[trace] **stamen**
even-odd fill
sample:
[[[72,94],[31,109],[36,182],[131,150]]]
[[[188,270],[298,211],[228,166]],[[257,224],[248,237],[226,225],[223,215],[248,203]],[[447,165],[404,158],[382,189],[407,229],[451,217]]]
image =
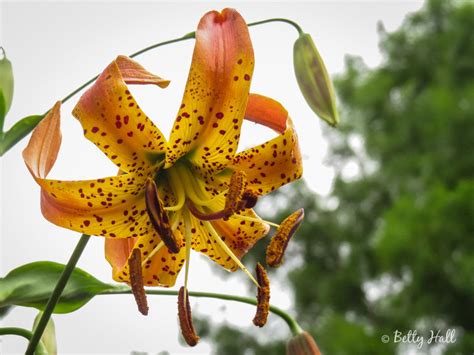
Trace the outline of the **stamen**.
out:
[[[245,207],[243,208],[254,208],[258,200],[258,195],[252,191],[250,190],[245,190],[242,196],[242,201],[245,201]]]
[[[186,255],[185,276],[185,287],[187,290],[188,279],[189,269],[190,259],[191,241],[192,237],[191,226],[191,221],[187,212],[184,213],[185,225],[185,241]]]
[[[245,208],[246,203],[242,206],[241,202],[243,197],[244,192],[247,185],[247,181],[245,172],[241,171],[235,171],[232,175],[229,184],[229,189],[225,200],[224,215],[224,219],[228,218],[243,207]]]
[[[187,200],[187,206],[190,212],[197,218],[203,221],[211,221],[221,219],[225,217],[224,210],[219,211],[212,213],[207,214],[202,212],[199,210],[197,208],[193,203],[191,200]]]
[[[205,226],[215,239],[219,245],[225,252],[247,275],[258,288],[260,286],[253,276],[249,271],[242,263],[222,239],[221,238],[215,230],[211,223],[206,221],[203,221],[204,226]]]
[[[270,282],[265,269],[260,263],[257,263],[256,269],[257,279],[260,286],[258,289],[257,298],[257,307],[256,314],[253,320],[254,324],[259,327],[262,327],[266,324],[269,313],[270,305]]]
[[[293,213],[284,220],[278,228],[275,235],[272,238],[267,248],[266,253],[266,261],[269,266],[274,267],[279,267],[282,263],[284,254],[290,240],[299,227],[304,217],[304,209],[301,208]]]
[[[184,205],[186,199],[185,190],[181,183],[179,176],[174,172],[174,169],[169,169],[168,172],[169,173],[173,183],[172,184],[172,188],[175,195],[176,196],[178,201],[177,201],[176,205],[172,206],[164,207],[165,212],[166,211],[177,211],[181,210]]]
[[[148,307],[146,295],[144,287],[143,277],[142,272],[141,253],[140,249],[133,249],[132,253],[128,260],[128,263],[130,275],[130,285],[139,310],[143,315],[148,315]]]
[[[154,181],[150,178],[146,181],[145,196],[147,211],[154,228],[171,253],[178,253],[180,249],[180,245],[170,226],[169,219],[167,214],[163,207],[163,203],[159,197],[157,187]]]
[[[178,314],[182,335],[186,342],[190,346],[195,346],[198,342],[200,338],[196,333],[192,320],[192,318],[189,300],[187,289],[185,287],[181,287],[178,294]]]
[[[232,218],[241,219],[239,220],[244,220],[252,222],[263,223],[267,224],[276,228],[279,228],[280,226],[280,225],[270,221],[265,220],[252,217],[238,214],[236,214],[232,216]]]

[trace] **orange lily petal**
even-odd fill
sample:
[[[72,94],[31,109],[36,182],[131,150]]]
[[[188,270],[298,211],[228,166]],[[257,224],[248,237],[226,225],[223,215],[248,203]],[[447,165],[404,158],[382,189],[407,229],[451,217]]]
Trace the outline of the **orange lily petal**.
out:
[[[26,164],[33,177],[38,178],[45,178],[52,168],[56,160],[61,143],[60,120],[60,113],[61,103],[59,100],[41,122],[37,126],[34,131],[27,146],[23,152],[23,157]]]
[[[106,258],[113,268],[112,275],[114,280],[118,282],[129,282],[129,268],[127,262],[134,248],[139,248],[143,254],[142,260],[144,261],[143,274],[144,285],[149,286],[159,286],[170,287],[174,286],[177,277],[184,263],[186,254],[185,248],[181,248],[180,252],[177,254],[170,253],[168,249],[164,246],[149,259],[146,258],[158,244],[159,240],[154,232],[149,235],[146,235],[139,238],[121,239],[116,239],[106,238],[105,243],[105,254]]]
[[[166,140],[160,131],[140,108],[130,92],[126,83],[141,84],[155,84],[161,87],[166,87],[169,82],[150,73],[135,61],[123,56],[118,56],[103,72],[92,87],[83,94],[73,111],[73,115],[79,120],[84,130],[84,135],[99,148],[122,170],[126,172],[136,172],[147,168],[159,155],[164,153],[166,148]]]
[[[188,152],[197,148],[189,158],[199,169],[205,172],[213,172],[222,169],[227,163],[231,161],[236,151],[240,135],[241,124],[243,119],[254,65],[253,50],[246,23],[240,15],[233,9],[224,9],[221,13],[214,11],[208,13],[201,19],[196,34],[196,42],[187,84],[181,106],[171,134],[166,159],[166,167],[170,167],[175,161]]]
[[[151,225],[148,217],[146,221],[147,232],[136,237],[127,239],[118,239],[106,238],[105,245],[105,254],[106,258],[113,268],[112,274],[115,281],[122,282],[130,282],[128,260],[134,248],[140,249],[143,263],[143,275],[144,285],[149,286],[161,286],[170,287],[174,285],[179,272],[184,263],[185,257],[185,248],[181,247],[180,252],[172,255],[166,246],[162,246],[157,252],[153,250],[160,245],[160,239],[158,235]],[[158,188],[161,199],[171,204],[175,204],[176,201],[168,185],[165,181],[160,181]],[[181,245],[185,239],[182,236],[182,222],[174,232]]]
[[[146,224],[149,221],[144,198],[144,180],[127,174],[100,179],[83,181],[68,181],[37,179],[38,184],[42,187],[41,200],[41,209],[44,217],[51,222],[59,226],[86,234],[121,238],[134,237],[147,233],[149,228]]]
[[[277,101],[258,95],[250,95],[247,110],[249,119],[255,122],[260,123],[280,132],[281,134],[275,138],[265,143],[237,154],[229,168],[236,170],[242,170],[247,174],[248,184],[248,188],[259,195],[264,195],[284,185],[300,178],[302,174],[302,159],[297,136],[287,112]]]
[[[251,249],[256,242],[267,234],[269,230],[268,225],[262,222],[246,221],[238,218],[238,215],[234,215],[227,220],[217,220],[210,222],[213,227],[233,253],[240,259]],[[192,227],[192,240],[191,247],[195,250],[204,254],[227,270],[234,271],[238,269],[237,265],[222,248],[215,239],[213,235],[207,231],[203,222],[194,217],[191,217]],[[225,203],[225,197],[216,198],[215,205],[212,207],[218,210],[223,210]],[[251,209],[240,212],[238,214],[258,219],[258,215]]]

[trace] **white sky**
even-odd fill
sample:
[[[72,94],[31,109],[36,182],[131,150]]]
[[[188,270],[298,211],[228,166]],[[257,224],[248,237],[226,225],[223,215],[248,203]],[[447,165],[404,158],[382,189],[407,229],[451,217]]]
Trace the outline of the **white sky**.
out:
[[[13,106],[6,120],[7,129],[21,117],[46,111],[56,101],[99,72],[119,54],[128,54],[154,43],[177,37],[194,30],[201,16],[209,10],[236,7],[248,22],[275,17],[286,17],[299,23],[305,31],[312,34],[331,74],[342,72],[344,55],[348,53],[362,56],[367,64],[375,67],[381,60],[376,32],[376,22],[381,20],[388,31],[395,30],[406,14],[420,8],[421,1],[402,1],[267,2],[159,2],[25,2],[1,1],[0,44],[5,47],[15,70],[15,93]],[[182,347],[178,342],[178,330],[176,316],[176,300],[172,297],[150,297],[150,316],[144,317],[139,314],[131,296],[100,296],[76,313],[55,316],[59,353],[127,353],[134,351],[207,354],[211,347],[204,341],[194,348]],[[21,153],[26,144],[25,139],[1,159],[1,209],[0,270],[2,275],[19,265],[38,260],[50,260],[65,263],[78,239],[78,234],[52,225],[41,217],[39,206],[39,190],[22,162]],[[311,188],[319,194],[328,194],[331,185],[332,168],[322,163],[328,146],[321,135],[321,122],[312,113],[299,92],[293,73],[292,47],[297,31],[284,24],[269,24],[250,29],[257,61],[251,91],[275,98],[287,108],[297,128],[304,157],[304,176]],[[169,132],[180,102],[192,54],[193,42],[189,41],[160,48],[137,58],[148,70],[173,81],[167,90],[150,87],[132,87],[139,104],[164,132]],[[49,176],[74,180],[115,175],[116,168],[89,142],[83,138],[80,124],[69,114],[78,97],[63,105],[62,114],[63,143],[57,164]],[[248,289],[241,279],[232,274],[224,280],[213,274],[218,266],[193,253],[189,289],[242,294]],[[254,311],[252,307],[237,304],[193,299],[193,310],[217,320],[244,327],[250,326]],[[110,269],[103,256],[103,239],[92,238],[78,265],[105,282],[111,282]],[[4,319],[4,325],[30,328],[37,310],[17,308]],[[241,149],[271,138],[271,133],[245,125]],[[291,309],[291,291],[277,284],[272,290],[272,303],[286,309]],[[25,348],[25,340],[14,337],[3,337],[0,347],[0,353],[22,353]],[[267,337],[288,334],[285,324],[273,315],[269,327],[274,333],[256,330]],[[178,288],[183,281],[182,274],[177,282]]]

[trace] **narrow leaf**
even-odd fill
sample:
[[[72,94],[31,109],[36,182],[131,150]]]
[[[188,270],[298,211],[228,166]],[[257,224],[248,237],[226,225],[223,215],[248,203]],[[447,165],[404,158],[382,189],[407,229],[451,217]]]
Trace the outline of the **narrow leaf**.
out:
[[[3,156],[6,152],[27,135],[34,129],[43,118],[43,115],[32,115],[24,118],[17,122],[9,131],[4,133],[0,141],[0,156]]]

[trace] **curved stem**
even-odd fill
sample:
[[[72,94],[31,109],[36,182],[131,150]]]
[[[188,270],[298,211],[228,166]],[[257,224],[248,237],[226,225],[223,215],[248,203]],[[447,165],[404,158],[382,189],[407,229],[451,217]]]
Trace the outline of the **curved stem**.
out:
[[[303,34],[303,31],[301,27],[295,22],[291,20],[283,18],[271,18],[273,19],[268,19],[260,21],[254,22],[247,24],[248,26],[249,27],[263,24],[273,22],[281,22],[286,23],[291,25],[297,30],[299,35]]]
[[[28,340],[32,339],[32,335],[33,335],[31,331],[23,328],[11,327],[3,327],[5,328],[0,328],[0,336],[3,335],[15,335],[20,336]],[[47,350],[44,347],[43,343],[39,341],[37,348],[37,353],[40,354],[47,354]]]
[[[190,297],[211,298],[232,301],[254,305],[258,305],[256,299],[240,296],[216,293],[207,292],[189,291],[188,293]],[[297,335],[303,332],[302,328],[299,325],[296,320],[287,313],[279,308],[274,306],[270,306],[270,311],[279,316],[287,323],[293,335]],[[125,294],[131,294],[131,290],[126,286],[114,286],[115,289],[108,290],[101,293],[98,295]],[[154,290],[146,289],[146,293],[152,295],[160,295],[177,296],[179,291],[167,290]]]
[[[133,58],[153,49],[170,44],[186,40],[191,39],[195,37],[195,33],[191,32],[181,37],[154,44],[138,51],[128,56],[131,58]],[[83,89],[95,81],[100,75],[96,75],[88,81],[73,91],[62,99],[61,101],[63,104]]]
[[[27,349],[25,353],[27,355],[33,355],[45,329],[53,311],[76,265],[90,238],[90,235],[83,234],[76,246],[57,283],[46,305],[42,315],[34,332],[31,338]]]
[[[42,115],[35,115],[24,118],[16,123],[8,132],[2,133],[2,136],[0,140],[0,157],[2,156],[17,143],[32,131],[36,126],[46,115],[50,111],[48,111]],[[195,32],[191,32],[181,37],[154,44],[129,55],[129,57],[133,58],[153,49],[173,43],[195,38]],[[297,30],[299,34],[303,33],[301,27],[295,22],[291,20],[283,18],[272,18],[247,24],[250,27],[273,22],[280,22],[289,24]],[[62,104],[66,102],[97,79],[98,75],[92,78],[71,92],[61,100]],[[5,53],[3,48],[2,47],[3,53]]]

